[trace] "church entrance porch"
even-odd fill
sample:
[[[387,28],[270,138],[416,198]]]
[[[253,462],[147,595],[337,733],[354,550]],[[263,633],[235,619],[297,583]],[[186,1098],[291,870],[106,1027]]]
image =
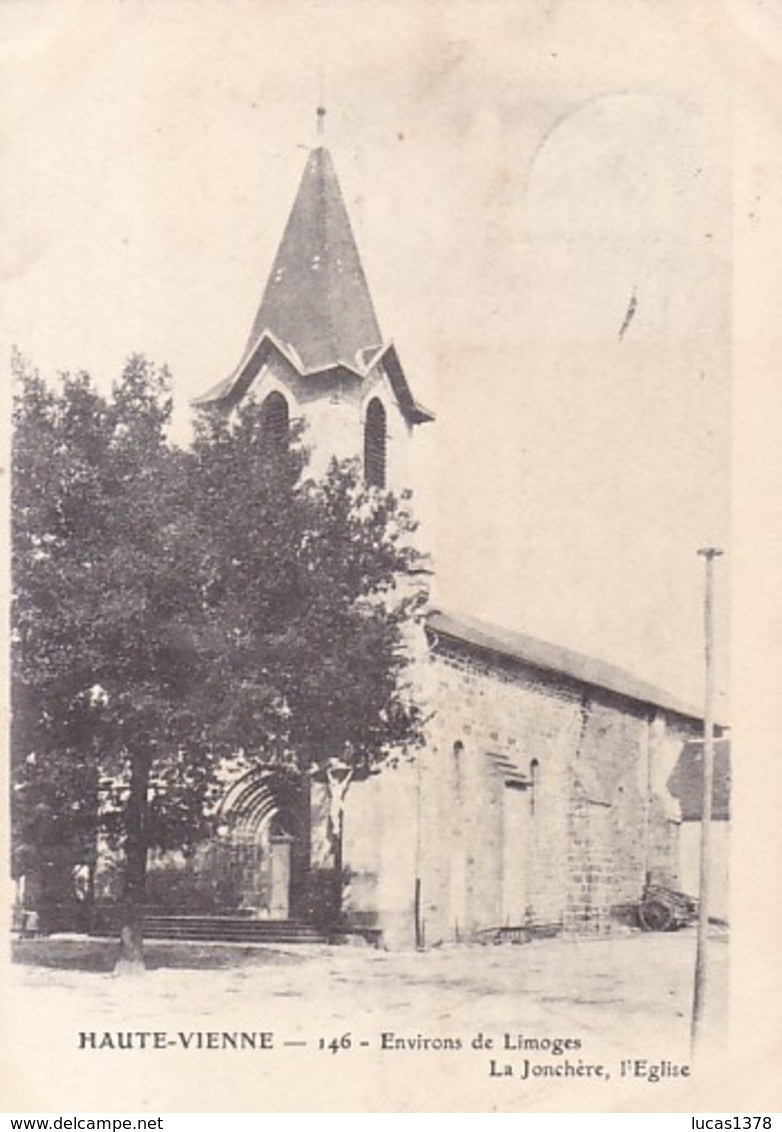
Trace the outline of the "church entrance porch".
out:
[[[239,777],[226,792],[215,819],[215,834],[188,852],[172,851],[150,855],[146,889],[147,916],[241,917],[246,920],[308,920],[306,913],[310,850],[309,817],[309,785],[291,773],[262,767]],[[113,889],[99,892],[105,907],[116,904],[120,893]]]
[[[286,920],[290,918],[291,906],[291,854],[293,838],[285,832],[278,832],[276,822],[270,822],[263,830],[249,832],[240,828],[223,828],[219,839],[200,850],[198,870],[201,876],[210,877],[216,899],[213,903],[220,912],[236,912],[258,919]]]
[[[225,872],[233,875],[238,911],[258,919],[283,920],[306,917],[306,893],[310,868],[310,783],[294,772],[275,768],[255,768],[238,779],[227,791],[220,808],[220,835],[212,849],[222,859]]]

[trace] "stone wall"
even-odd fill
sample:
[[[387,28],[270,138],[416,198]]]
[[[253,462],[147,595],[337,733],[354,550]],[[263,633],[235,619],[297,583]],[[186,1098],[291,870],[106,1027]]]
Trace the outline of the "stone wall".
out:
[[[534,670],[498,655],[488,657],[457,643],[439,642],[423,665],[422,676],[432,713],[427,743],[412,767],[383,773],[376,781],[353,788],[347,828],[373,830],[374,839],[354,835],[348,854],[355,875],[354,912],[391,926],[395,945],[470,938],[503,927],[585,934],[607,931],[621,907],[638,903],[647,875],[674,884],[678,873],[678,816],[672,799],[663,790],[664,768],[697,724],[652,708]]]
[[[449,864],[435,853],[427,881],[432,897],[428,915],[444,939],[501,926],[521,926],[524,922],[557,923],[562,917],[561,878],[567,865],[568,815],[563,799],[568,795],[568,758],[578,740],[581,728],[580,696],[564,687],[529,677],[521,681],[511,667],[491,665],[468,654],[443,649],[432,655],[429,673],[429,696],[435,710],[425,756],[428,764],[429,808],[432,794],[445,806],[449,786],[438,768],[453,757],[456,744],[463,764],[464,789],[459,822],[452,838],[462,842],[467,863],[463,915],[442,900],[443,878]],[[433,847],[437,843],[437,823],[433,812],[427,825]]]

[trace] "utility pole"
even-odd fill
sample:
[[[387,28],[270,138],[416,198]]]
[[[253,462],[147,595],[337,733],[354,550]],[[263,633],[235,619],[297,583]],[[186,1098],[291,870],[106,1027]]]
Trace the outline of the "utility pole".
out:
[[[708,984],[708,946],[710,879],[710,838],[714,769],[714,701],[715,697],[713,596],[714,584],[714,560],[724,552],[714,546],[698,549],[698,555],[705,558],[704,629],[705,635],[705,701],[703,755],[703,786],[701,816],[699,895],[699,910],[691,1033],[691,1046],[693,1061],[697,1055],[702,1037]]]

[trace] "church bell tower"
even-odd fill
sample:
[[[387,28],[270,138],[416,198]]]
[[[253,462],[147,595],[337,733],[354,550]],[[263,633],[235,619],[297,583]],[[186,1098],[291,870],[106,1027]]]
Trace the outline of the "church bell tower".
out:
[[[394,345],[382,336],[329,150],[319,143],[308,155],[301,181],[240,362],[231,375],[192,403],[230,413],[246,396],[263,404],[270,442],[278,442],[293,420],[305,421],[304,443],[310,450],[310,469],[315,476],[323,473],[332,457],[360,459],[366,482],[398,491],[407,486],[407,448],[414,426],[432,420],[434,416],[416,401]],[[318,133],[322,135],[326,110],[318,107]]]

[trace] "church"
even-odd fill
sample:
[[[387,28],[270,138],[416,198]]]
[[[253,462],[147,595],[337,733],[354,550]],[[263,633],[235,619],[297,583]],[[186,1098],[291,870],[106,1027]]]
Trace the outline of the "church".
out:
[[[685,743],[702,736],[702,722],[697,710],[615,666],[512,631],[434,609],[428,618],[415,676],[431,715],[425,745],[414,760],[352,785],[345,798],[343,844],[345,929],[394,947],[430,946],[450,941],[607,932],[638,903],[647,882],[679,886],[680,806],[665,785]],[[408,454],[419,427],[436,427],[433,412],[419,403],[396,348],[381,332],[329,150],[321,143],[311,151],[243,353],[235,370],[194,402],[230,414],[245,397],[262,403],[271,439],[283,435],[293,421],[305,421],[313,475],[325,469],[331,457],[360,459],[367,483],[397,491],[408,487]],[[224,804],[229,841],[242,860],[242,912],[283,923],[308,918],[307,883],[311,884],[323,807],[314,797],[307,833],[286,813],[287,799],[263,777],[230,786]]]

